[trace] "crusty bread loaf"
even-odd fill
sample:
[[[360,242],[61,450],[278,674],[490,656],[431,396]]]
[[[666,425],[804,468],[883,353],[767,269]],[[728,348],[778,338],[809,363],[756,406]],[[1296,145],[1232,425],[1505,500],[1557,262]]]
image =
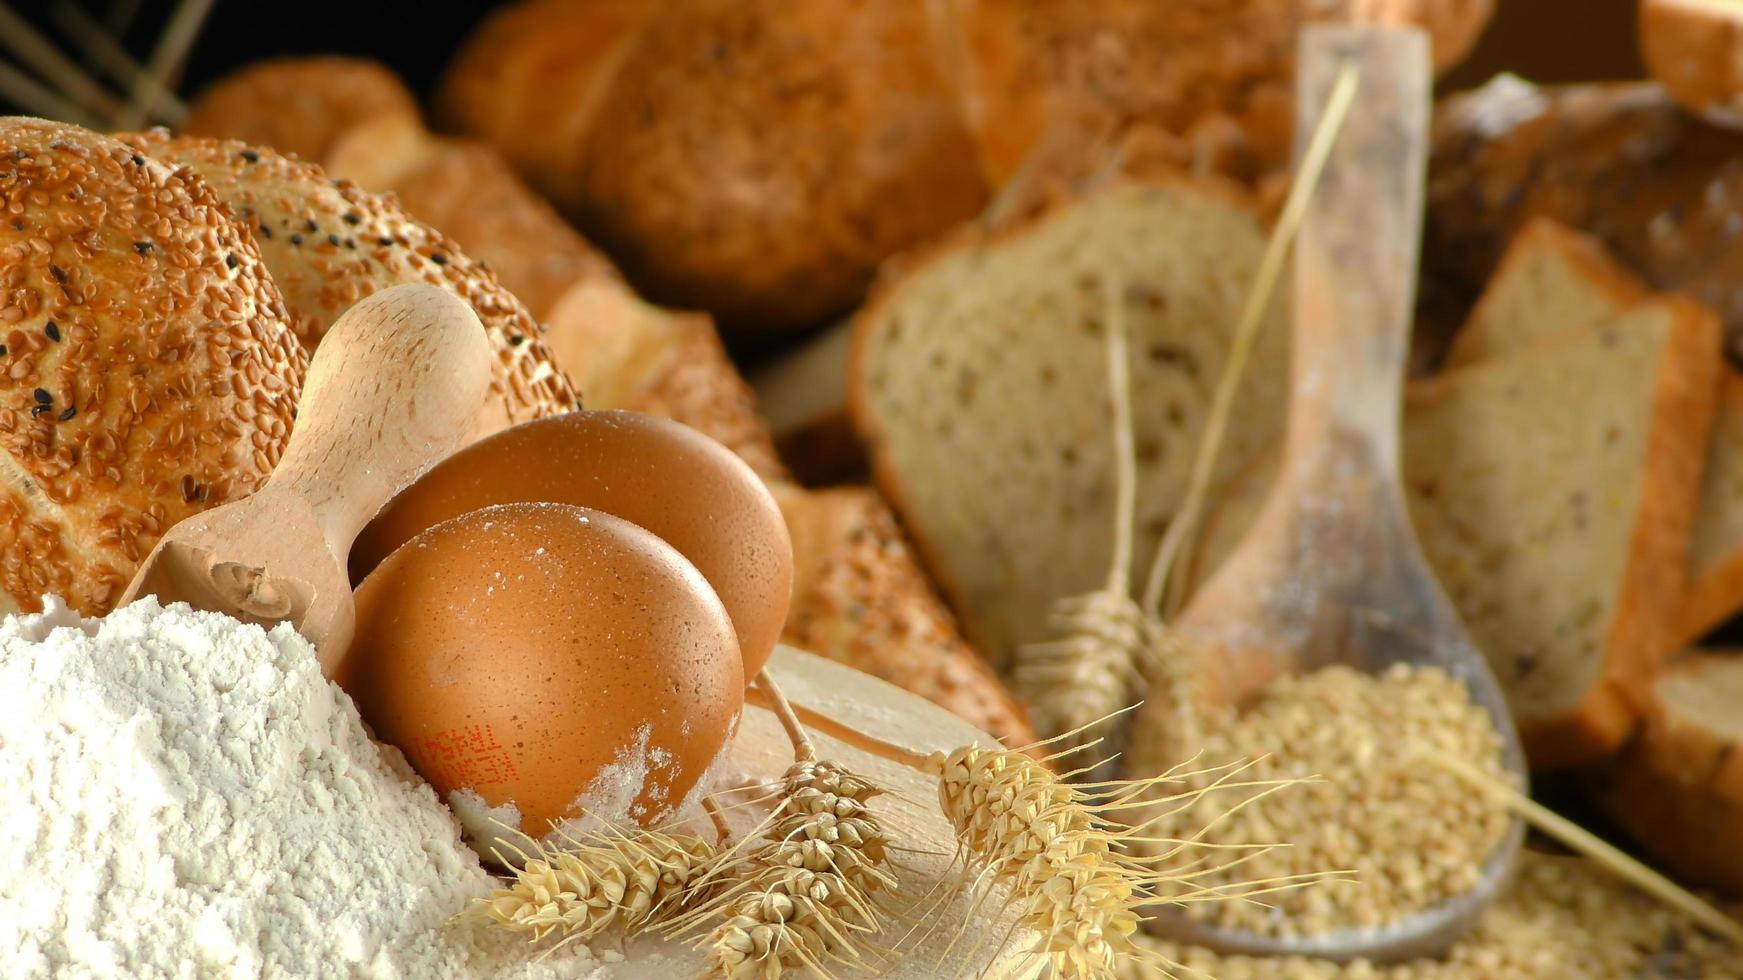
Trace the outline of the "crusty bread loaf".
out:
[[[957,7],[967,116],[988,172],[999,185],[1011,178],[1038,147],[1066,154],[1132,122],[1140,120],[1178,138],[1174,152],[1180,164],[1210,163],[1216,171],[1254,178],[1287,165],[1290,151],[1293,67],[1298,33],[1307,21],[1349,19],[1358,4],[1349,0],[1223,0],[1213,3],[1159,3],[1152,0],[960,0]],[[1436,69],[1449,69],[1468,54],[1493,11],[1493,0],[1390,0],[1388,17],[1422,26],[1431,35]]]
[[[290,431],[306,357],[286,321],[283,303],[249,234],[202,181],[107,137],[38,119],[0,118],[0,199],[7,213],[0,230],[0,613],[36,608],[44,594],[58,594],[86,616],[106,613],[163,532],[184,517],[253,492],[268,476]]]
[[[1673,630],[1679,644],[1690,644],[1743,610],[1743,375],[1733,369],[1724,371],[1706,466],[1702,479],[1701,501],[1690,543],[1688,587]]]
[[[1681,296],[1640,301],[1619,316],[1582,329],[1575,327],[1527,349],[1415,383],[1407,390],[1403,439],[1403,480],[1415,529],[1433,568],[1505,688],[1534,767],[1552,768],[1597,762],[1621,746],[1637,721],[1638,702],[1658,665],[1675,646],[1673,627],[1684,597],[1685,563],[1720,371],[1716,322],[1708,311]],[[1195,578],[1200,582],[1244,535],[1275,478],[1275,453],[1225,491],[1201,536]]]
[[[392,199],[366,193],[348,182],[331,180],[319,168],[249,144],[153,132],[124,137],[131,145],[172,165],[186,166],[205,180],[256,236],[264,262],[284,297],[296,333],[311,349],[339,315],[361,298],[389,285],[421,281],[449,289],[474,308],[496,350],[490,397],[481,413],[475,436],[481,437],[517,422],[575,408],[579,397],[542,342],[543,329],[489,271],[465,254],[452,239],[406,214]]]
[[[316,163],[323,162],[334,142],[353,126],[380,116],[417,120],[420,114],[413,95],[389,69],[371,60],[333,56],[275,58],[254,63],[210,85],[194,101],[180,131],[190,135],[236,139],[263,146]]]
[[[1733,126],[1743,123],[1743,7],[1733,0],[1640,0],[1638,34],[1641,53],[1649,72],[1677,102],[1717,123]]]
[[[1595,783],[1598,802],[1654,856],[1687,881],[1743,896],[1743,710],[1743,655],[1736,651],[1714,651],[1689,655],[1670,665],[1652,686],[1642,731],[1625,753],[1603,771]]]
[[[1424,248],[1424,293],[1459,321],[1488,282],[1510,240],[1530,220],[1545,216],[1599,238],[1624,265],[1656,289],[1685,292],[1711,307],[1726,324],[1734,357],[1743,348],[1743,167],[1743,133],[1709,125],[1685,112],[1652,83],[1536,87],[1504,75],[1481,89],[1442,100],[1434,127]]]
[[[616,2],[535,0],[498,14],[460,54],[439,101],[446,121],[499,147],[545,192],[615,256],[635,282],[658,301],[710,310],[735,329],[778,330],[810,324],[853,306],[882,258],[975,213],[987,194],[944,74],[925,4],[875,1],[708,0],[626,5]]]
[[[966,232],[896,277],[860,312],[848,380],[849,405],[870,452],[877,481],[898,511],[978,647],[1002,665],[1020,644],[1050,638],[1047,616],[1054,601],[1102,588],[1112,548],[1114,493],[1102,331],[1105,281],[1117,287],[1130,333],[1138,490],[1136,561],[1143,569],[1178,503],[1236,319],[1256,272],[1266,235],[1241,194],[1223,184],[1172,181],[1112,187],[997,233]],[[1278,303],[1260,336],[1219,455],[1219,474],[1230,475],[1278,433],[1283,415],[1288,335]]]
[[[393,193],[407,212],[454,239],[471,257],[489,267],[535,318],[544,319],[564,292],[582,280],[619,279],[615,267],[519,178],[495,149],[480,143],[433,136],[416,117],[379,116],[347,131],[328,152],[325,170],[375,193]]]

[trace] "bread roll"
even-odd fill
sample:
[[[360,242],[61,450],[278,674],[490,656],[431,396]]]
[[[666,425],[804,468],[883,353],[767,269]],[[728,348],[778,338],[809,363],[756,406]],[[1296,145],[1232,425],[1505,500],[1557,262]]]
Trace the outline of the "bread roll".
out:
[[[327,156],[327,171],[375,193],[393,193],[407,212],[454,238],[469,255],[490,268],[536,319],[544,320],[561,294],[579,281],[620,280],[616,268],[519,177],[496,150],[482,143],[433,136],[414,117],[382,116],[353,128],[335,143]]]
[[[444,120],[497,146],[593,238],[657,301],[711,310],[731,329],[772,332],[812,324],[854,305],[881,259],[977,212],[987,193],[948,83],[941,46],[926,4],[880,0],[698,0],[679,4],[536,0],[498,15],[460,52],[438,101]]]
[[[284,307],[250,236],[203,182],[107,137],[39,119],[0,118],[0,196],[7,213],[0,225],[0,576],[0,611],[33,610],[44,594],[58,594],[86,616],[106,613],[162,533],[182,518],[255,491],[275,465],[292,423],[306,357],[286,321]]]
[[[1715,123],[1743,128],[1743,8],[1731,0],[1641,0],[1639,7],[1639,38],[1641,54],[1648,70],[1672,98]]]
[[[579,396],[542,341],[543,329],[488,270],[462,252],[453,240],[406,214],[392,199],[366,193],[348,182],[331,180],[320,169],[244,143],[152,132],[124,137],[131,145],[172,165],[186,166],[206,181],[256,235],[265,264],[283,294],[293,328],[311,349],[339,315],[361,298],[383,288],[405,282],[422,282],[445,287],[473,306],[497,351],[490,394],[474,436],[482,436],[518,422],[576,408]]]
[[[199,94],[181,128],[185,134],[236,139],[265,146],[311,162],[322,162],[336,139],[354,125],[380,116],[417,120],[420,114],[414,97],[391,71],[376,62],[355,58],[326,56],[277,58],[252,64],[211,85]]]

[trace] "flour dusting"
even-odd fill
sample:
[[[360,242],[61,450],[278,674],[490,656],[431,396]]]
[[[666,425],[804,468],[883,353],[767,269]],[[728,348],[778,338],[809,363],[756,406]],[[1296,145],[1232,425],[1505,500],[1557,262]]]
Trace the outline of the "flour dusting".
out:
[[[148,598],[101,620],[81,620],[53,599],[42,616],[8,617],[0,626],[0,843],[0,943],[9,977],[345,976],[367,978],[590,977],[603,969],[585,948],[573,945],[535,963],[523,942],[458,914],[492,888],[492,880],[460,841],[455,820],[397,753],[371,742],[349,698],[322,677],[311,646],[286,626],[267,631],[179,605],[163,609]]]

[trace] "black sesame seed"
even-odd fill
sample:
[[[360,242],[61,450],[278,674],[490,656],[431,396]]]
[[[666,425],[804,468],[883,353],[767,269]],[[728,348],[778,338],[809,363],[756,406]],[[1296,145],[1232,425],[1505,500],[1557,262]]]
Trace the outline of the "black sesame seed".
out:
[[[138,154],[134,154],[131,158],[132,163],[137,166],[143,166],[145,162],[144,158]]]
[[[53,396],[46,389],[40,388],[36,388],[33,392],[33,397],[37,404],[42,405],[47,405],[52,404]]]
[[[25,226],[23,220],[15,220],[10,223],[14,231],[21,232],[25,230]]]
[[[5,344],[0,344],[0,357],[7,357],[8,349]]]
[[[512,347],[517,347],[526,341],[526,337],[522,335],[512,335],[507,339]]]
[[[32,407],[30,414],[32,418],[37,418],[52,411],[52,407],[45,405],[37,405]]]
[[[236,269],[239,264],[239,260],[234,253],[227,253],[225,257],[225,263],[227,268],[232,270]]]
[[[342,220],[346,223],[354,226],[360,223],[361,217],[355,212],[348,212],[342,215]]]
[[[393,238],[383,236],[378,239],[378,244],[383,247],[391,247],[394,243]]]
[[[300,246],[303,242],[303,237],[301,234],[293,233],[289,239],[293,245]]]
[[[57,415],[58,420],[64,422],[69,421],[75,416],[77,411],[76,407],[69,406]]]
[[[59,283],[63,285],[67,283],[67,273],[57,265],[50,264],[48,268],[52,277]]]
[[[318,227],[315,221],[311,219],[307,219],[305,223],[305,230],[310,233],[314,233],[318,231]]]
[[[356,249],[356,243],[355,239],[347,237],[344,241],[344,247],[348,249]]]
[[[330,245],[337,247],[340,245],[340,240],[336,234],[328,234],[327,239]]]
[[[263,238],[270,239],[273,237],[273,233],[269,226],[263,223],[258,227]]]
[[[154,247],[153,243],[146,241],[133,243],[133,247],[138,254],[143,256],[152,251]]]
[[[431,261],[438,265],[443,266],[447,265],[448,259],[444,253],[432,253],[430,257]]]
[[[248,163],[258,163],[260,158],[259,153],[251,149],[246,149],[240,152],[240,156]]]
[[[48,321],[45,326],[45,333],[51,341],[59,343],[62,338],[61,333],[56,323],[52,321]]]

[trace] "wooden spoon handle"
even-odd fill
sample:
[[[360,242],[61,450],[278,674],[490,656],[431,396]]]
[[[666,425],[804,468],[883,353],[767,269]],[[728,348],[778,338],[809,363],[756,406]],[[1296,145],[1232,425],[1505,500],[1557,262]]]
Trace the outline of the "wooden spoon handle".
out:
[[[1308,467],[1327,450],[1358,440],[1368,442],[1378,474],[1396,479],[1400,399],[1415,290],[1425,187],[1431,75],[1427,37],[1418,29],[1320,24],[1303,31],[1296,105],[1297,149],[1306,146],[1340,72],[1350,65],[1358,72],[1358,86],[1350,112],[1306,213],[1295,254],[1293,386],[1289,432],[1289,459]]]
[[[460,447],[483,403],[489,385],[490,346],[479,319],[466,303],[440,287],[407,283],[373,294],[346,311],[326,334],[312,360],[300,402],[297,422],[282,458],[262,493],[290,492],[302,497],[314,510],[330,549],[342,568],[355,536],[385,503],[430,466]]]

